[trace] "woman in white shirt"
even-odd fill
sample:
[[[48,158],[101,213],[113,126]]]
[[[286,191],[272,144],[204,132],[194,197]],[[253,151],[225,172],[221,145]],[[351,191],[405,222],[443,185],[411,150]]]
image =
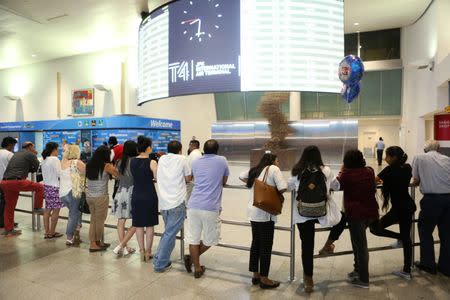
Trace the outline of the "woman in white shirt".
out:
[[[281,283],[269,279],[268,275],[270,267],[272,249],[274,233],[274,225],[277,219],[276,216],[264,211],[257,207],[253,206],[253,187],[256,179],[263,180],[266,178],[266,184],[276,187],[280,193],[286,192],[287,185],[278,166],[278,160],[276,155],[269,153],[265,153],[258,165],[245,172],[240,175],[240,180],[246,183],[247,187],[252,188],[251,196],[248,203],[248,219],[250,220],[252,229],[252,241],[249,265],[249,271],[253,273],[252,284],[257,285],[258,283],[262,289],[269,289],[278,287]]]
[[[85,164],[80,159],[80,149],[78,145],[68,145],[67,149],[63,152],[63,157],[61,162],[60,185],[60,190],[59,192],[61,200],[69,210],[66,232],[67,239],[65,244],[68,246],[80,245],[81,241],[80,237],[81,219],[82,215],[79,209],[79,206],[81,195],[85,188]]]
[[[43,216],[45,232],[44,238],[47,239],[62,237],[62,233],[55,232],[56,226],[58,221],[60,208],[64,207],[64,205],[61,201],[59,195],[59,181],[61,166],[58,156],[58,144],[54,142],[48,142],[46,145],[42,153],[43,161],[41,164],[42,173],[43,177],[44,189],[45,207]]]
[[[313,254],[314,248],[315,226],[316,223],[320,223],[323,227],[329,227],[326,215],[321,217],[306,217],[299,214],[298,209],[294,209],[294,218],[293,222],[297,224],[299,231],[302,246],[302,261],[304,272],[304,291],[307,293],[311,293],[314,287],[313,278]],[[325,192],[329,200],[331,196],[328,192],[330,189],[330,183],[336,181],[333,173],[329,167],[324,165],[321,156],[321,154],[317,146],[309,146],[305,148],[299,161],[293,168],[291,173],[293,177],[290,178],[288,183],[289,189],[298,191],[300,180],[305,171],[313,172],[321,172],[325,183],[326,188]]]

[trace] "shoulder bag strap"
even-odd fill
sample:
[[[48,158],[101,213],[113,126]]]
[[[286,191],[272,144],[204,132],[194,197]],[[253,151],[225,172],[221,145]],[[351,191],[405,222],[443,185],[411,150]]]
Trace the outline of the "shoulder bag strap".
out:
[[[270,166],[270,165],[266,167],[266,170],[263,178],[263,182],[266,183],[266,181],[268,173]]]

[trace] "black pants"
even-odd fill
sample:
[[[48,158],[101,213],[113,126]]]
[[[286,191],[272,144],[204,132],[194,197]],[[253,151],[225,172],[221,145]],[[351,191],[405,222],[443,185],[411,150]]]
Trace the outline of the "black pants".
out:
[[[403,271],[409,273],[411,272],[412,256],[412,250],[413,252],[411,237],[411,232],[413,213],[408,212],[404,212],[397,210],[392,209],[379,220],[372,223],[370,227],[370,230],[372,234],[379,236],[397,239],[402,241],[403,245],[404,264]],[[400,227],[400,233],[398,233],[385,229],[390,226],[398,223]]]
[[[257,222],[251,221],[252,233],[252,241],[250,254],[249,267],[249,272],[257,272],[263,277],[268,277],[270,267],[273,242],[274,234],[274,221],[262,222]]]
[[[367,243],[366,230],[373,221],[367,220],[363,220],[359,221],[353,220],[348,220],[350,234],[353,252],[354,252],[354,270],[359,274],[359,278],[362,282],[369,283],[369,271],[368,273],[369,256]]]
[[[377,148],[377,158],[378,164],[380,167],[382,163],[383,151],[384,150],[378,150]]]
[[[297,223],[298,228],[301,241],[302,255],[302,260],[304,275],[312,277],[313,275],[313,254],[314,250],[315,228],[315,223],[318,223],[317,219],[313,219],[315,220],[310,220],[303,223]]]
[[[436,265],[434,248],[433,231],[437,225],[440,241],[440,254],[438,262],[437,269],[446,276],[450,276],[450,194],[425,194],[420,203],[421,209],[419,214],[418,229],[420,240],[420,263],[431,269],[436,269]]]
[[[347,226],[347,218],[345,214],[341,210],[341,218],[340,222],[331,228],[328,240],[334,241],[338,240],[340,236],[343,232],[345,229],[346,224]]]
[[[1,189],[0,190],[0,228],[3,228],[4,226],[4,216],[5,202],[5,198],[3,193]]]

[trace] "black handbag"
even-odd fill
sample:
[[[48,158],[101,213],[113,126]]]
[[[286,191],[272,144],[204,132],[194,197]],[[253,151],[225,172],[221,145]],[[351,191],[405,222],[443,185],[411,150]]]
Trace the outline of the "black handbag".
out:
[[[85,189],[86,191],[86,178],[85,176],[84,187],[85,187],[83,192],[81,194],[79,205],[79,211],[84,214],[90,214],[90,211],[88,203],[87,204],[86,194]]]

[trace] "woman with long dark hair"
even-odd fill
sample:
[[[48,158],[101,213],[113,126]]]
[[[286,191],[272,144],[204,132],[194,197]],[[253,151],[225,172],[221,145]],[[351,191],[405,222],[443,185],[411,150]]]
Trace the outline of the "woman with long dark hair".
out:
[[[133,188],[133,177],[130,170],[130,163],[132,159],[138,155],[136,142],[129,140],[124,143],[123,148],[123,154],[121,159],[117,163],[117,168],[119,172],[118,187],[112,207],[112,214],[118,218],[117,227],[119,241],[119,245],[112,251],[116,254],[119,255],[123,254],[125,256],[135,252],[135,249],[128,247],[127,243],[132,237],[136,231],[135,227],[131,226],[125,234],[125,224],[127,219],[131,219],[131,199]]]
[[[408,280],[412,279],[411,274],[412,252],[411,230],[413,217],[416,206],[408,191],[409,186],[412,176],[412,169],[410,165],[406,163],[408,157],[401,147],[396,146],[392,146],[386,149],[385,156],[385,160],[389,165],[381,171],[376,178],[376,181],[383,184],[382,188],[383,204],[382,209],[386,212],[391,203],[391,209],[379,220],[371,225],[370,230],[374,235],[396,239],[400,241],[398,246],[403,245],[404,263],[403,269],[398,271],[394,271],[393,274]],[[400,234],[386,229],[387,227],[399,223]]]
[[[322,188],[322,194],[326,206],[326,202],[332,196],[327,193],[330,189],[330,184],[335,178],[333,173],[329,167],[324,165],[319,148],[316,146],[312,145],[305,148],[298,162],[293,168],[291,172],[292,177],[289,181],[289,190],[299,190],[306,187],[300,186],[306,183],[301,179],[307,176],[317,178],[317,189]],[[313,292],[314,287],[313,276],[313,258],[315,231],[315,224],[319,223],[326,228],[327,224],[327,216],[309,217],[300,215],[298,209],[294,209],[294,221],[297,225],[301,241],[302,253],[302,261],[304,273],[303,284],[304,282],[304,290],[307,294]]]
[[[369,288],[369,268],[368,270],[369,255],[367,243],[366,230],[374,221],[378,220],[378,204],[375,197],[376,190],[375,181],[375,175],[372,168],[366,167],[366,163],[362,153],[356,149],[351,149],[346,152],[344,156],[342,169],[336,179],[336,184],[332,184],[332,190],[343,190],[343,194],[345,214],[348,223],[354,256],[354,270],[348,274],[348,280],[353,286],[361,288]]]
[[[64,235],[55,231],[59,216],[59,211],[64,205],[61,201],[59,195],[59,180],[61,169],[61,165],[58,156],[58,144],[54,142],[48,142],[46,145],[42,153],[43,161],[41,165],[44,187],[45,208],[44,210],[43,217],[45,232],[44,239],[58,238]]]
[[[148,261],[153,257],[152,252],[152,248],[154,233],[154,226],[159,224],[158,215],[158,199],[153,179],[157,178],[157,165],[156,161],[149,158],[150,153],[152,153],[152,142],[150,138],[143,136],[138,136],[137,148],[139,155],[131,160],[130,165],[130,170],[133,177],[133,188],[131,202],[132,225],[136,228],[136,235],[138,242],[142,261]],[[144,229],[146,238],[144,239]]]
[[[87,180],[86,185],[86,199],[89,206],[91,216],[90,219],[90,226],[89,230],[90,246],[89,251],[92,252],[104,251],[111,245],[104,242],[104,224],[107,217],[109,203],[108,184],[111,176],[117,178],[119,174],[110,161],[110,154],[111,150],[106,146],[100,146],[95,151],[92,157],[86,166],[86,176]]]
[[[258,165],[252,168],[248,171],[242,173],[239,178],[244,182],[248,188],[252,188],[251,196],[249,200],[247,209],[248,217],[251,223],[252,231],[252,240],[249,264],[249,271],[253,273],[252,284],[259,284],[262,289],[270,289],[278,287],[281,284],[268,278],[270,266],[275,224],[277,217],[257,207],[253,206],[253,191],[254,183],[256,179],[263,181],[268,185],[276,187],[280,193],[286,192],[287,185],[279,168],[279,163],[276,155],[269,153],[265,153],[258,164]]]

